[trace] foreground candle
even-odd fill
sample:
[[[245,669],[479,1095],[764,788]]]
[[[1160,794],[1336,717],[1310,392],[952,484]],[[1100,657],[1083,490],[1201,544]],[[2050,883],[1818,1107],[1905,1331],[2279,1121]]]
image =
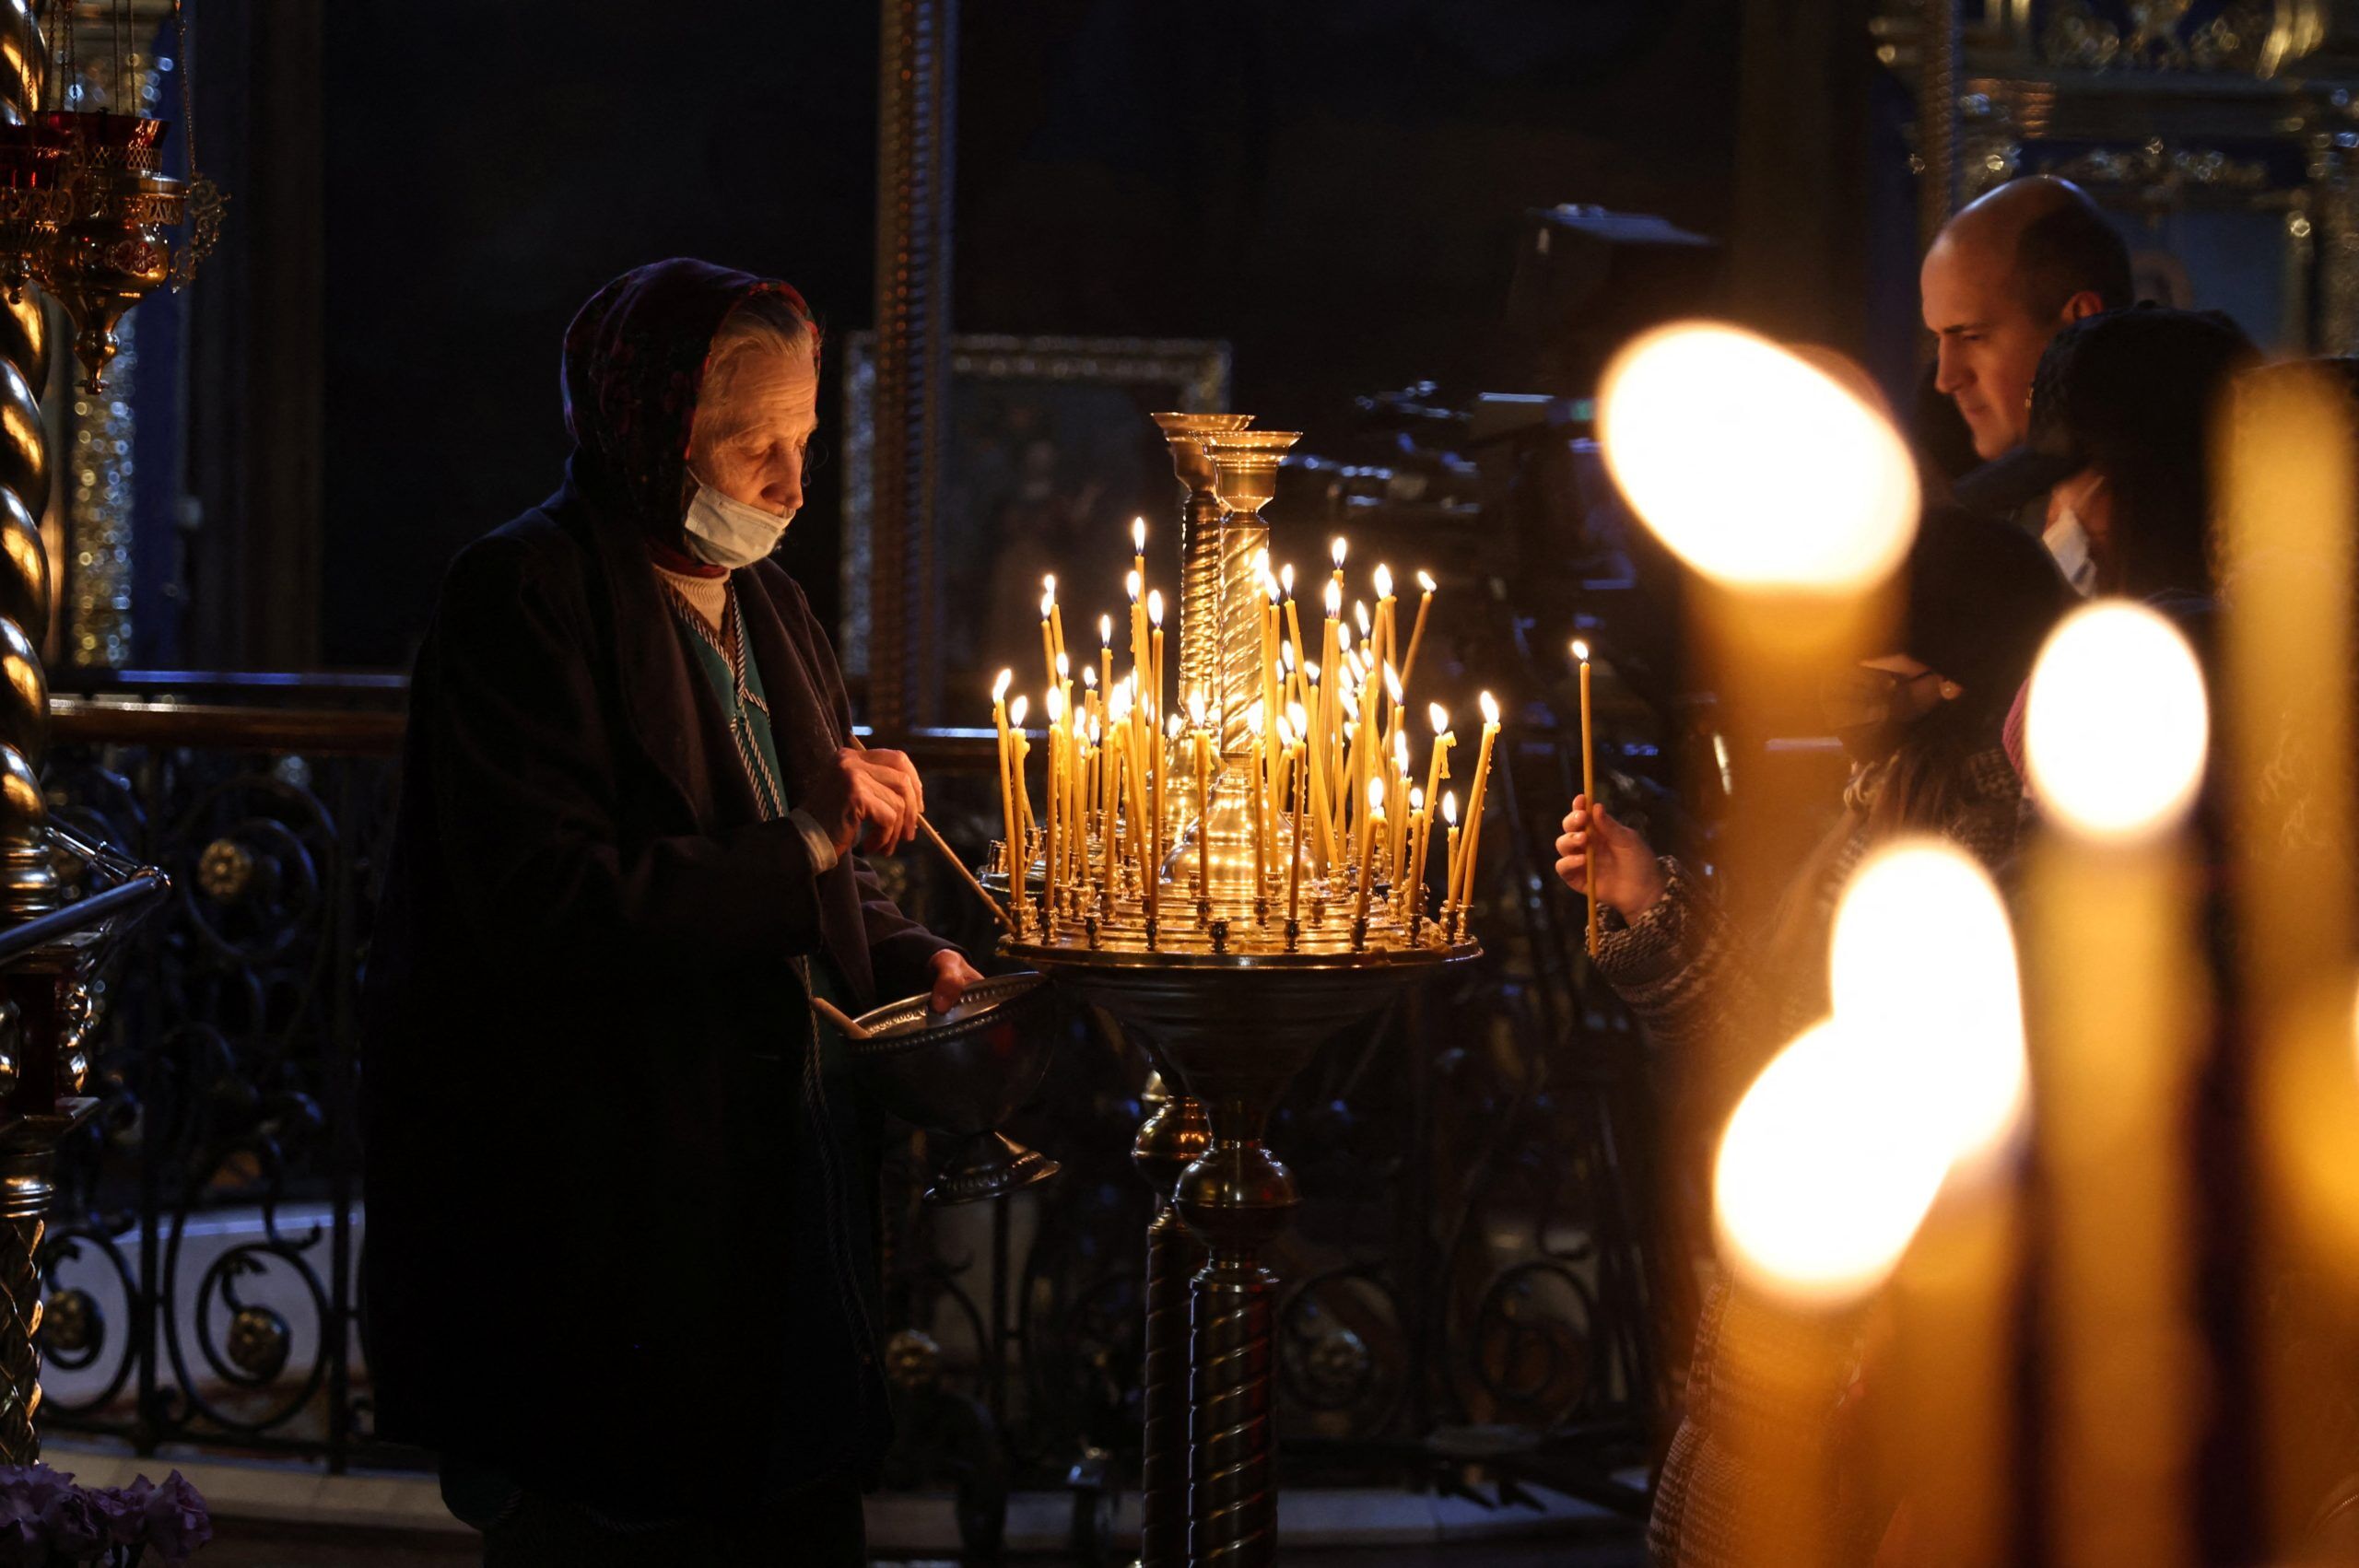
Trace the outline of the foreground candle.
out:
[[[2050,1560],[2063,1568],[2124,1563],[2166,1568],[2191,1562],[2200,1391],[2187,1353],[2125,1354],[2125,1348],[2196,1344],[2194,1258],[2186,1243],[2192,1200],[2184,1166],[2189,1099],[2203,1000],[2197,989],[2195,875],[2182,830],[2201,778],[2209,729],[2201,674],[2183,638],[2155,612],[2120,600],[2080,609],[2052,636],[2033,673],[2025,720],[2032,790],[2051,827],[2034,847],[2026,874],[2026,972],[2043,1112],[2036,1119],[2054,1242],[2049,1316],[2060,1342],[2047,1355]]]

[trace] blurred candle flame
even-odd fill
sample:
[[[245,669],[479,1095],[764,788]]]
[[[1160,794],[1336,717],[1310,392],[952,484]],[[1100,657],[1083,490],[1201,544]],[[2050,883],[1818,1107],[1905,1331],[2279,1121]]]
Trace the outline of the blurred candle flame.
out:
[[[2103,841],[2128,842],[2150,838],[2175,827],[2191,806],[2202,777],[2209,734],[2208,706],[2201,670],[2184,637],[2163,615],[2141,604],[2117,600],[2097,602],[2074,612],[2050,637],[2034,669],[2025,715],[2025,742],[2034,792],[2044,811],[2078,835]]]
[[[1607,368],[1598,399],[1599,431],[1609,470],[1637,511],[1672,551],[1708,578],[1737,590],[1837,594],[1863,589],[1884,578],[1902,559],[1913,535],[1918,511],[1917,474],[1907,445],[1887,420],[1833,378],[1766,338],[1723,323],[1690,322],[1661,328],[1636,340]]]

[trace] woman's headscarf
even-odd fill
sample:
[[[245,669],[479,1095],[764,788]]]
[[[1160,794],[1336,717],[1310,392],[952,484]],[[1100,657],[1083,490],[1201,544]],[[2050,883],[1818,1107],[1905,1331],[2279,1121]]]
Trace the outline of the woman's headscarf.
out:
[[[779,295],[806,324],[811,317],[803,297],[789,285],[689,259],[676,258],[638,267],[604,286],[576,314],[563,340],[562,381],[567,426],[576,446],[568,468],[572,485],[597,512],[625,520],[658,544],[675,545],[680,538],[690,429],[712,341],[732,311],[755,296]]]

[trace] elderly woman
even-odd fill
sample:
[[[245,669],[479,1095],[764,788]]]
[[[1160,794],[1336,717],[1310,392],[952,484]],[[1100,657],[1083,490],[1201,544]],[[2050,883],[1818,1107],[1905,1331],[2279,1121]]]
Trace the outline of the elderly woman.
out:
[[[815,427],[819,332],[788,286],[677,259],[625,274],[584,306],[565,337],[563,381],[573,454],[556,495],[464,549],[452,564],[416,665],[403,791],[366,989],[364,1103],[369,1228],[362,1287],[380,1434],[440,1451],[446,1500],[485,1535],[487,1564],[733,1561],[864,1562],[860,1490],[888,1439],[872,1233],[874,1116],[842,1080],[840,1042],[816,1024],[815,997],[854,1010],[918,990],[947,1007],[976,976],[962,956],[898,912],[853,851],[898,848],[914,834],[922,791],[905,756],[856,748],[836,661],[797,584],[769,557],[800,504],[803,454]]]

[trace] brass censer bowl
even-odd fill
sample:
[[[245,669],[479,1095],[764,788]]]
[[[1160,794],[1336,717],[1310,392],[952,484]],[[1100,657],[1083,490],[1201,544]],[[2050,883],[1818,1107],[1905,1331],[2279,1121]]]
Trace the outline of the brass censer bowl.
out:
[[[865,1036],[848,1041],[851,1062],[863,1087],[890,1113],[950,1143],[937,1157],[925,1200],[939,1205],[999,1198],[1047,1180],[1060,1172],[1058,1161],[1010,1140],[996,1129],[1036,1092],[1053,1053],[1055,1012],[1045,975],[1025,972],[987,978],[968,988],[961,1000],[945,1012],[933,1012],[926,994],[876,1007],[853,1021]]]

